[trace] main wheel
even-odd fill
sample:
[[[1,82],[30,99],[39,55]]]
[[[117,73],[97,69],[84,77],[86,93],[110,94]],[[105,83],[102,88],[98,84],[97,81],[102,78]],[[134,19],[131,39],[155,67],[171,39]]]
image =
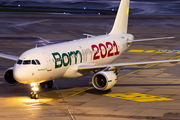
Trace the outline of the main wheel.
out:
[[[48,88],[52,88],[53,86],[53,80],[49,81],[46,82]]]

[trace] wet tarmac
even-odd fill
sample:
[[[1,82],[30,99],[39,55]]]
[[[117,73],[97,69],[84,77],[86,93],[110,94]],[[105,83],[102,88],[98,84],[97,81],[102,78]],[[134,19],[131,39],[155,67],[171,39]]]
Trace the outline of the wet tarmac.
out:
[[[3,74],[8,68],[13,66],[15,62],[13,61],[0,58],[0,120],[7,120],[11,119],[16,120],[28,120],[32,119],[39,120],[48,120],[50,119],[57,120],[61,119],[66,120],[97,120],[101,119],[106,120],[152,120],[175,120],[180,119],[180,80],[179,69],[180,63],[176,64],[165,63],[161,64],[156,64],[144,66],[123,67],[118,75],[118,82],[110,91],[99,91],[94,89],[91,83],[92,75],[74,79],[57,79],[52,89],[40,89],[39,94],[40,96],[38,100],[33,100],[29,98],[31,90],[29,85],[8,86],[3,79]],[[36,46],[36,44],[40,46],[58,43],[81,38],[86,37],[81,34],[86,33],[96,35],[104,34],[110,30],[114,20],[114,16],[76,16],[42,15],[13,15],[9,15],[0,14],[0,53],[10,54],[18,56],[25,51]],[[137,23],[139,19],[131,19],[128,32],[134,34],[137,39],[142,38],[176,36],[176,39],[134,43],[119,59],[118,59],[113,63],[126,62],[146,61],[155,60],[163,60],[179,58],[179,54],[175,53],[163,53],[127,52],[132,49],[153,50],[157,49],[178,50],[180,42],[180,36],[178,32],[179,28],[175,26],[173,29],[166,28],[162,28],[158,26],[152,26],[148,24]],[[47,21],[36,22],[33,24],[24,24],[29,22],[39,21],[45,19],[51,19]],[[23,24],[23,26],[15,26],[18,24]],[[164,24],[173,24],[164,22]],[[100,25],[97,21],[101,21]]]

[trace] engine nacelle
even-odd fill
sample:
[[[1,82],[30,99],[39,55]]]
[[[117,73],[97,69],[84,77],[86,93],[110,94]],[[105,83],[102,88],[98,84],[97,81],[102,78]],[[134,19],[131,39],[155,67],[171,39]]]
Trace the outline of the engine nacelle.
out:
[[[4,75],[4,79],[7,84],[11,86],[14,86],[19,84],[20,83],[16,81],[13,76],[13,67],[9,68],[9,69],[5,71]]]
[[[92,83],[95,88],[99,90],[107,90],[111,88],[115,85],[117,81],[117,77],[115,73],[112,71],[102,71],[97,73],[93,76],[92,81]]]

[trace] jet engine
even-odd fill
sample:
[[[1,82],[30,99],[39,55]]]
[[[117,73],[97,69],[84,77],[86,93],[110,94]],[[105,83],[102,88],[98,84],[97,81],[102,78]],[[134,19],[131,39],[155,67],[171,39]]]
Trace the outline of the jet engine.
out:
[[[11,86],[14,86],[20,84],[14,79],[13,74],[13,67],[12,67],[8,69],[7,69],[4,74],[4,79],[7,84]]]
[[[99,90],[108,90],[113,87],[116,83],[117,82],[117,78],[116,74],[112,71],[101,71],[97,73],[93,76],[92,81],[92,83],[95,88]]]

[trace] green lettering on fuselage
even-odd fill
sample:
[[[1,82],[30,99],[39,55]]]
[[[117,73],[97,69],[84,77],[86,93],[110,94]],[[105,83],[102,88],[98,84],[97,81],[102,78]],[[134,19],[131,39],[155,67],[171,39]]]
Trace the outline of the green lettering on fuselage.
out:
[[[63,64],[64,66],[68,66],[69,62],[69,56],[65,53],[62,54]],[[68,61],[65,60],[66,58],[67,60]]]
[[[62,67],[62,62],[61,55],[57,52],[53,53],[52,54],[55,60],[55,68],[59,68]]]
[[[55,60],[55,68],[59,68],[63,66],[62,65],[66,67],[67,66],[72,64],[72,60],[75,59],[75,64],[79,63],[78,62],[78,58],[79,60],[79,62],[82,63],[82,55],[80,51],[78,50],[74,51],[68,52],[68,54],[66,53],[62,53],[62,59],[61,56],[58,52],[52,53],[53,56]]]

